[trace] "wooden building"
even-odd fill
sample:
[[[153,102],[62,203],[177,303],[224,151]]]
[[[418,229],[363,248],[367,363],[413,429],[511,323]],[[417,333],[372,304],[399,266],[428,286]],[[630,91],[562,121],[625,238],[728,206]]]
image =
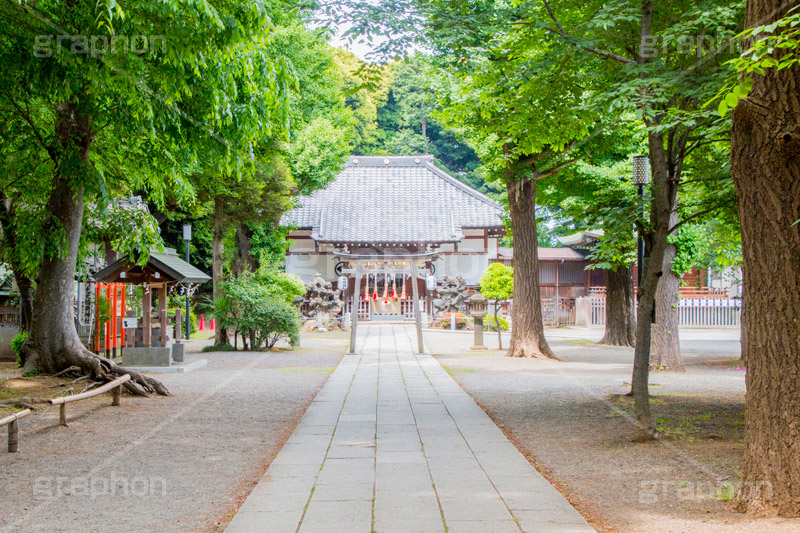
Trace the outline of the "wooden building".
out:
[[[286,256],[286,272],[298,274],[305,282],[318,272],[328,281],[335,281],[342,273],[345,263],[337,253],[382,257],[435,253],[422,264],[416,281],[429,313],[434,293],[426,282],[426,276],[433,276],[438,284],[446,276],[462,276],[468,285],[475,286],[491,261],[497,260],[501,237],[505,234],[502,218],[503,208],[497,203],[436,167],[431,156],[377,157],[352,156],[336,179],[325,188],[299,199],[297,207],[282,217],[282,224],[294,228],[289,234],[293,242]],[[408,276],[394,276],[373,274],[361,284],[367,295],[361,298],[359,316],[363,319],[410,317],[414,314],[409,298],[402,298],[411,294],[411,281]],[[349,283],[345,296],[351,299],[354,283]]]

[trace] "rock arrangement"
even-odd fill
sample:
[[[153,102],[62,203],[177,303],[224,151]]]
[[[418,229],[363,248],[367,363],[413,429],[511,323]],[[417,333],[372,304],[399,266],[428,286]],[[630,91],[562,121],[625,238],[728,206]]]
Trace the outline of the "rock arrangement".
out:
[[[440,298],[435,303],[435,307],[437,314],[455,312],[466,314],[467,306],[467,300],[469,296],[466,283],[462,276],[445,276],[441,285],[437,290]]]
[[[342,291],[334,289],[332,283],[325,281],[320,273],[316,273],[306,284],[306,289],[305,298],[308,302],[309,316],[314,319],[304,323],[303,330],[308,331],[313,329],[321,324],[327,330],[332,329],[328,323],[330,318],[339,315],[342,311],[344,305],[340,296]],[[314,326],[309,326],[310,322]]]

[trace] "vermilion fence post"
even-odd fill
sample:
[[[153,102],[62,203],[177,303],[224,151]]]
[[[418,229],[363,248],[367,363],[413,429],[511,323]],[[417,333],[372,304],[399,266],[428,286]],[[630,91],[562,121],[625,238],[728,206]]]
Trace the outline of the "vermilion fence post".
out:
[[[120,344],[121,350],[125,345],[125,330],[124,325],[122,321],[126,316],[126,284],[120,284],[121,288],[121,300],[120,323]]]
[[[111,346],[111,329],[106,321],[105,347],[105,356],[108,357],[110,356]],[[111,293],[112,289],[112,284],[108,284],[106,287],[106,299],[109,304],[112,302],[112,297]],[[111,312],[113,317],[114,311],[112,308]]]
[[[99,303],[102,287],[102,283],[96,283],[95,286],[95,351],[98,355],[100,352],[100,341],[101,327],[99,319]]]
[[[116,358],[117,338],[117,319],[118,289],[119,285],[115,282],[112,286],[112,298],[111,329],[111,349],[112,357]]]

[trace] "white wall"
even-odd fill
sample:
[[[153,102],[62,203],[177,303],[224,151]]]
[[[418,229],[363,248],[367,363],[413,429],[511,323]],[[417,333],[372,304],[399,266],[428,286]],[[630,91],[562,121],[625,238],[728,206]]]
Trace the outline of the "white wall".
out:
[[[318,272],[324,277],[326,281],[332,281],[336,277],[334,271],[335,264],[333,256],[327,255],[310,254],[306,255],[287,255],[286,260],[286,272],[298,275],[304,282],[310,279]]]

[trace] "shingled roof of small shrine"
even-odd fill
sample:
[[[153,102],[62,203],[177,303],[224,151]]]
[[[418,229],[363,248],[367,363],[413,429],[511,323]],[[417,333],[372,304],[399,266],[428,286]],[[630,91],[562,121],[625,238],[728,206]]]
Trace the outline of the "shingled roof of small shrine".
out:
[[[284,215],[280,222],[284,225],[312,231],[312,238],[318,241],[352,243],[369,242],[376,243],[457,242],[464,238],[462,229],[469,228],[501,229],[503,209],[500,205],[434,166],[432,156],[372,157],[352,156],[336,179],[325,188],[298,199],[298,206]]]

